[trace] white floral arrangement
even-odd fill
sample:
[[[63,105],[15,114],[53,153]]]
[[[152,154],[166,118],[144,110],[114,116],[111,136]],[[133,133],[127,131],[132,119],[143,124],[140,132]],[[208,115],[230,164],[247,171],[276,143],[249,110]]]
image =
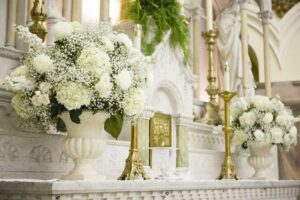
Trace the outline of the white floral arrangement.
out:
[[[237,97],[232,100],[231,109],[231,117],[232,139],[232,143],[239,145],[244,149],[247,149],[250,144],[255,141],[261,143],[277,145],[285,150],[289,150],[290,146],[297,143],[297,130],[295,123],[299,121],[299,118],[294,117],[289,109],[285,107],[283,103],[277,98],[269,98],[265,96],[254,96],[249,98],[241,97]]]
[[[124,117],[136,118],[142,111],[146,100],[145,89],[148,87],[152,79],[153,64],[150,57],[146,57],[138,50],[134,48],[132,43],[128,36],[122,33],[116,33],[111,31],[108,25],[83,25],[77,22],[59,22],[53,27],[55,40],[53,45],[46,45],[35,35],[30,33],[27,27],[17,26],[16,30],[19,36],[29,44],[29,51],[21,58],[20,66],[13,70],[9,76],[5,79],[4,86],[15,93],[12,98],[12,105],[17,114],[23,119],[41,124],[44,130],[48,132],[58,131],[62,133],[66,131],[63,121],[58,117],[62,112],[69,111],[71,118],[74,122],[79,123],[80,121],[79,117],[83,110],[90,110],[95,113],[99,111],[105,111],[109,113],[111,117],[105,122],[105,130],[109,132],[113,137],[117,138],[121,130]]]

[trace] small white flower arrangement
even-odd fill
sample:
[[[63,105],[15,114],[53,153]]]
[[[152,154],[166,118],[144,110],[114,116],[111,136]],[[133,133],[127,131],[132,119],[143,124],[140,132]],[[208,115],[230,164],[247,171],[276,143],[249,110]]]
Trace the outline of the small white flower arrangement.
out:
[[[231,106],[231,119],[232,141],[234,144],[241,145],[242,148],[247,149],[250,144],[255,141],[261,143],[277,145],[281,147],[285,150],[289,150],[290,146],[297,143],[297,130],[295,126],[295,122],[299,121],[299,118],[294,117],[291,111],[285,107],[283,103],[277,98],[269,98],[265,96],[254,96],[247,98],[241,97],[233,98]]]
[[[113,137],[117,138],[121,130],[123,119],[125,117],[133,118],[137,116],[142,112],[146,99],[145,89],[148,87],[152,77],[153,66],[150,58],[145,56],[138,50],[134,48],[132,43],[126,34],[112,32],[107,25],[83,25],[77,22],[59,22],[53,27],[55,40],[53,45],[47,46],[37,37],[29,32],[27,27],[16,26],[17,34],[29,44],[29,51],[21,58],[20,65],[5,79],[4,86],[13,91],[12,105],[18,115],[22,118],[42,125],[45,131],[53,131],[55,128],[62,133],[66,131],[63,121],[58,117],[63,111],[69,111],[72,120],[77,123],[80,122],[79,117],[83,110],[90,110],[95,113],[99,111],[105,111],[109,113],[111,117],[105,122],[105,130],[110,133]]]

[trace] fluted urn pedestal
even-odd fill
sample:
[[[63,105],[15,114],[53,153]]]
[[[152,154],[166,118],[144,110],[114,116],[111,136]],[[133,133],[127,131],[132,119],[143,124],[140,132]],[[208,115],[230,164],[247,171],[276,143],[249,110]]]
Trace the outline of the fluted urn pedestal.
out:
[[[71,121],[69,114],[69,112],[62,113],[61,117],[65,123],[67,128],[67,138],[63,142],[62,146],[63,150],[69,157],[73,159],[74,163],[74,168],[70,171],[68,175],[64,175],[60,178],[63,180],[102,180],[106,178],[100,175],[95,168],[96,160],[102,153],[106,145],[106,141],[100,136],[103,132],[105,120],[109,117],[109,114],[104,112],[98,112],[94,114],[90,111],[84,111],[80,116],[80,124],[77,124]]]
[[[253,143],[249,145],[250,152],[250,156],[248,158],[248,162],[250,166],[254,168],[255,172],[253,176],[250,178],[258,180],[263,180],[267,179],[267,173],[273,163],[273,160],[271,152],[272,144],[266,144],[257,142],[253,142]]]

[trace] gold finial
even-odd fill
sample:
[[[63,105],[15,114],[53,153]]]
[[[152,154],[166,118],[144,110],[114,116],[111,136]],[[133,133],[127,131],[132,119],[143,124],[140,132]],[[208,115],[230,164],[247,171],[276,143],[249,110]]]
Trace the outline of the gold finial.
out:
[[[44,0],[35,0],[34,3],[33,7],[30,13],[33,23],[29,28],[29,31],[34,34],[35,34],[44,41],[47,33],[46,29],[43,23],[44,23],[47,17],[47,15],[44,8]]]

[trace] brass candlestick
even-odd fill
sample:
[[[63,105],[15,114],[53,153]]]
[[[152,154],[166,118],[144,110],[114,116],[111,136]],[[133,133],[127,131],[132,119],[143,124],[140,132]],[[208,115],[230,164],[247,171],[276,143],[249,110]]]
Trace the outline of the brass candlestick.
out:
[[[131,129],[131,146],[129,152],[130,152],[128,157],[126,160],[125,168],[124,169],[122,175],[117,179],[120,180],[133,180],[135,176],[142,176],[143,180],[147,180],[151,178],[147,176],[144,170],[142,162],[139,157],[137,143],[137,139],[138,135],[137,130],[137,124],[136,122],[132,122]]]
[[[33,23],[29,28],[29,31],[34,34],[35,34],[44,41],[47,33],[46,29],[43,23],[44,23],[47,17],[47,15],[44,8],[44,0],[35,0],[34,3],[34,5],[30,13]]]
[[[220,179],[233,179],[238,180],[239,178],[236,173],[236,172],[233,161],[232,160],[230,148],[230,134],[231,130],[230,125],[230,100],[237,94],[234,92],[225,91],[218,94],[224,101],[225,111],[224,115],[225,119],[225,126],[223,130],[224,130],[225,134],[225,154],[224,163],[222,164],[222,168],[220,176],[216,179],[222,180]]]
[[[208,47],[208,74],[207,79],[209,84],[206,90],[210,97],[210,101],[207,103],[205,108],[206,112],[203,118],[202,117],[202,122],[212,125],[218,125],[222,123],[222,121],[219,110],[219,106],[216,101],[216,97],[218,93],[218,89],[216,86],[216,76],[214,68],[213,58],[215,41],[217,37],[218,34],[214,31],[213,30],[209,30],[209,31],[202,34],[205,40]]]

